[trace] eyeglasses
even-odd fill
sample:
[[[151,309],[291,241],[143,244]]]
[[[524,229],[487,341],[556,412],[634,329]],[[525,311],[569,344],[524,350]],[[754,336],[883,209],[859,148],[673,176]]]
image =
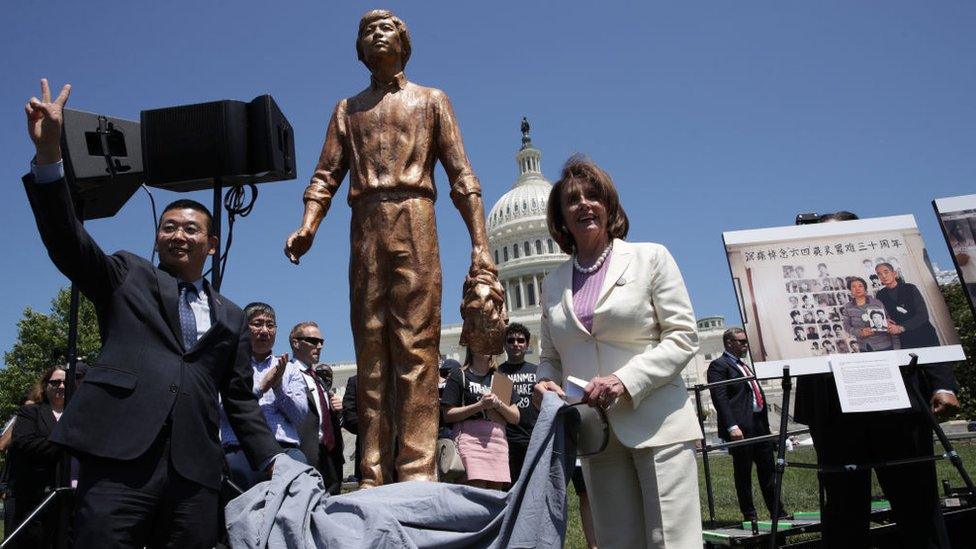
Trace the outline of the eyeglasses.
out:
[[[312,337],[308,336],[299,336],[294,339],[308,343],[314,346],[323,345],[325,340],[321,338]]]
[[[511,337],[507,339],[507,343],[510,344],[521,343],[525,343],[526,341],[527,340],[523,338]]]
[[[276,323],[272,321],[265,322],[263,321],[254,321],[248,323],[249,327],[256,329],[259,329],[263,327],[269,329],[267,330],[272,330],[276,329]]]
[[[55,388],[60,387],[64,385],[64,381],[62,380],[61,380],[52,379],[47,381],[47,384]]]

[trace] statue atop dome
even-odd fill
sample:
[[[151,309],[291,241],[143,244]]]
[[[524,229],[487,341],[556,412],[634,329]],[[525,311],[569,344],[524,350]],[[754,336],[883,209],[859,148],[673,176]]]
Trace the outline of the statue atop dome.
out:
[[[520,129],[521,127],[522,139],[522,147],[523,149],[531,145],[531,138],[529,134],[530,130],[530,125],[527,119],[524,115],[522,118]]]

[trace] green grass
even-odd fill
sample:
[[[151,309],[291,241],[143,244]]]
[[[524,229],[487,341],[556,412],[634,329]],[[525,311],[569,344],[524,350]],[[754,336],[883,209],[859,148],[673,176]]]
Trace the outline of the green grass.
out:
[[[709,458],[715,507],[715,519],[721,522],[733,522],[741,519],[738,508],[733,481],[731,457],[720,453],[711,453]],[[787,467],[784,473],[783,502],[790,512],[818,511],[818,486],[814,470]],[[585,549],[586,545],[580,523],[578,498],[570,485],[568,492],[569,520],[565,547],[572,549]],[[947,479],[954,488],[964,485],[954,466],[946,459],[936,463],[940,494],[942,480]],[[966,470],[972,475],[976,474],[976,443],[952,442],[963,460]],[[804,448],[787,453],[787,461],[810,463],[816,463],[815,454],[812,448]],[[701,458],[698,459],[701,509],[703,520],[708,520],[707,498]],[[761,516],[765,509],[761,494],[753,476],[754,499]],[[880,496],[882,491],[872,476],[872,493]]]

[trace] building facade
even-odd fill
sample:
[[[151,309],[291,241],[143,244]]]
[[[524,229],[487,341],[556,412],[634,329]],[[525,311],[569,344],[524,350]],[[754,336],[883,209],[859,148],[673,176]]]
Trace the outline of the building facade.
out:
[[[546,222],[546,207],[552,185],[543,175],[541,169],[542,152],[532,144],[528,123],[523,117],[522,128],[522,144],[515,156],[517,170],[514,184],[494,205],[487,215],[486,226],[490,250],[499,272],[499,280],[506,290],[506,302],[510,322],[522,323],[530,330],[532,337],[526,359],[537,363],[540,349],[538,336],[541,316],[541,284],[548,272],[569,258],[558,247],[549,234]],[[461,324],[443,325],[440,346],[442,355],[463,362],[465,349],[459,345]]]

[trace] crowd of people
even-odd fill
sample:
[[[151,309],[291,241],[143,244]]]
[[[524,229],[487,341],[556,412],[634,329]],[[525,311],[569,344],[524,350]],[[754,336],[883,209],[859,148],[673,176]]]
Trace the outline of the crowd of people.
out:
[[[434,398],[375,402],[377,379],[389,371],[369,371],[349,379],[344,399],[334,394],[332,370],[319,362],[325,339],[315,321],[298,322],[288,333],[289,354],[273,355],[278,328],[273,306],[256,301],[240,309],[203,279],[203,266],[219,245],[209,210],[194,200],[178,200],[164,208],[156,233],[159,266],[126,251],[105,255],[76,217],[60,156],[62,109],[71,90],[67,85],[53,101],[46,80],[40,95],[25,106],[36,154],[24,183],[40,234],[54,264],[92,301],[98,311],[103,348],[66,411],[64,369],[51,366],[14,420],[9,440],[14,522],[23,517],[51,487],[64,484],[58,465],[68,452],[75,461],[69,469],[77,484],[73,541],[78,547],[213,546],[219,535],[219,494],[224,478],[245,490],[271,475],[281,454],[315,467],[332,495],[342,490],[343,429],[358,434],[361,423],[403,424],[416,419],[404,410],[438,410]],[[566,387],[582,379],[581,402],[601,409],[609,426],[603,450],[580,458],[574,483],[581,494],[584,527],[590,546],[700,548],[702,535],[695,446],[703,435],[681,374],[698,350],[696,319],[678,265],[664,245],[626,242],[629,222],[610,176],[592,161],[575,155],[566,162],[546,204],[549,233],[570,259],[546,275],[541,292],[540,356],[538,365],[525,361],[532,334],[522,324],[509,324],[503,335],[507,361],[497,366],[493,356],[469,352],[461,365],[419,363],[422,381],[441,370],[440,429],[431,429],[431,440],[400,440],[376,453],[379,438],[356,442],[356,470],[366,488],[389,473],[413,480],[423,463],[406,456],[434,446],[434,432],[453,438],[465,471],[464,483],[503,490],[520,476],[540,401],[550,392],[566,398]],[[822,406],[832,392],[813,376],[797,389],[797,419],[808,423],[822,463],[848,463],[850,448],[861,448],[864,461],[931,453],[931,432],[920,413],[872,416],[857,424]],[[878,474],[900,523],[915,525],[918,539],[939,546],[946,536],[934,498],[934,468],[930,464]],[[876,266],[883,287],[876,296],[888,313],[888,334],[899,337],[902,347],[923,346],[932,339],[931,324],[919,316],[917,289],[898,280],[890,263]],[[837,535],[847,510],[847,530],[861,534],[869,476],[826,475],[825,540]],[[743,415],[725,414],[723,435],[732,440],[768,431],[764,394],[755,382],[741,387],[734,399]],[[951,368],[932,366],[923,380],[935,412],[958,408]],[[725,376],[747,376],[744,333],[726,333]],[[743,455],[741,469],[769,466],[768,449]],[[39,523],[23,543],[42,547],[53,530]],[[849,284],[854,306],[863,305],[864,280]],[[886,429],[893,435],[874,445],[863,443]],[[396,472],[380,463],[394,460],[402,465]],[[434,393],[432,384],[416,394]],[[750,502],[742,513],[756,513]],[[914,476],[913,484],[896,477]],[[916,427],[906,434],[906,420]]]
[[[278,329],[275,310],[268,303],[252,302],[244,310],[251,352],[249,359],[253,374],[253,393],[278,444],[291,458],[313,466],[321,475],[330,494],[339,494],[343,479],[344,450],[341,429],[357,435],[356,406],[356,375],[350,376],[342,399],[334,390],[332,367],[319,361],[325,341],[316,322],[307,321],[296,324],[289,332],[289,353],[274,355]],[[461,482],[473,486],[506,490],[520,474],[538,412],[531,399],[539,365],[525,360],[533,334],[520,323],[510,323],[504,334],[507,361],[496,366],[494,357],[468,353],[463,365],[441,356],[441,435],[457,439],[466,473]],[[50,492],[60,485],[60,462],[66,456],[64,449],[48,440],[53,424],[60,419],[65,403],[65,366],[57,365],[49,367],[24,399],[22,408],[7,422],[0,438],[0,450],[8,453],[3,473],[6,487],[5,530],[10,535]],[[232,494],[243,491],[268,478],[270,471],[252,468],[222,407],[219,431],[225,462],[225,473]],[[49,527],[53,514],[49,511],[30,523],[17,540],[19,547],[47,547],[53,542],[54,529]],[[595,547],[584,482],[578,470],[572,480],[582,499],[588,542]],[[492,390],[492,377],[497,371],[512,381],[511,393],[504,403]],[[80,361],[76,369],[77,384],[82,382],[89,367]],[[358,442],[355,455],[354,478],[360,479]],[[77,480],[77,463],[72,461],[72,480]]]
[[[203,263],[218,245],[208,209],[195,201],[179,200],[164,208],[157,233],[160,268],[130,253],[104,254],[74,217],[64,181],[59,149],[60,111],[71,88],[52,100],[45,80],[41,96],[27,105],[30,134],[38,150],[25,184],[44,241],[55,264],[100,308],[103,348],[86,387],[73,397],[71,413],[50,426],[43,442],[58,452],[68,451],[80,460],[74,538],[78,545],[137,546],[151,540],[206,547],[218,536],[218,493],[225,475],[242,490],[269,476],[276,456],[285,453],[318,469],[330,493],[341,490],[343,455],[341,430],[358,431],[356,378],[350,378],[344,401],[333,393],[328,368],[317,367],[325,339],[315,322],[300,322],[289,331],[290,356],[272,354],[278,331],[273,307],[257,301],[240,310],[202,279]],[[642,545],[695,546],[701,542],[694,441],[702,436],[679,374],[697,350],[695,320],[678,267],[663,245],[625,243],[628,222],[609,176],[589,160],[574,157],[567,163],[547,205],[551,233],[573,260],[551,273],[544,286],[540,365],[524,361],[532,334],[523,326],[512,323],[504,333],[508,361],[496,367],[493,357],[470,353],[461,367],[444,371],[440,402],[442,426],[456,442],[469,484],[503,489],[519,476],[542,394],[550,390],[562,394],[561,382],[567,375],[589,380],[582,401],[605,409],[611,428],[607,450],[582,459],[574,480],[585,504],[582,510],[588,541],[605,547]],[[508,376],[509,395],[492,390],[497,375]],[[363,444],[356,442],[357,473],[364,476]],[[21,419],[17,420],[12,447],[18,448]]]

